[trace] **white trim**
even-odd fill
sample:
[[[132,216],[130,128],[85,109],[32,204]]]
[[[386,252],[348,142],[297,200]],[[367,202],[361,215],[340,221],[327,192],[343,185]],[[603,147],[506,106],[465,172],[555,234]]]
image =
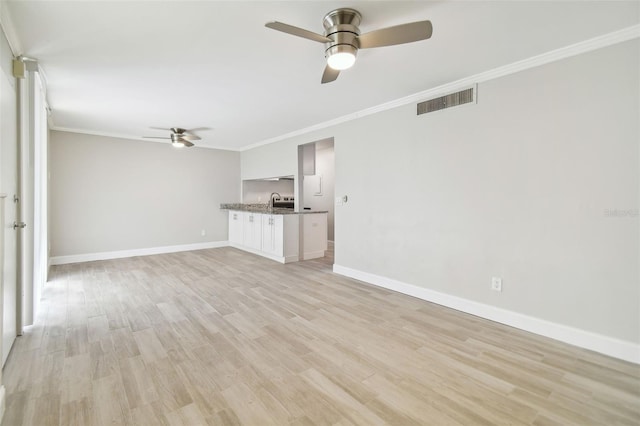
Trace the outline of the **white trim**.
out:
[[[315,251],[305,252],[303,254],[303,259],[301,260],[309,260],[319,258],[321,258],[325,256],[325,250],[317,250],[319,251]]]
[[[50,258],[50,265],[61,265],[65,264],[114,259],[170,253],[198,250],[213,248],[225,247],[229,245],[227,241],[215,241],[211,242],[188,244],[137,249],[106,252],[61,256],[55,256]]]
[[[269,253],[249,247],[235,243],[231,242],[227,244],[231,247],[254,254],[263,257],[273,260],[280,263],[285,264],[299,261],[299,257],[296,255],[292,255],[284,257],[273,255]]]
[[[9,46],[12,51],[13,56],[16,57],[24,53],[22,49],[22,45],[17,35],[11,14],[7,5],[7,2],[3,1],[0,1],[0,25],[7,39]]]
[[[371,284],[408,295],[477,316],[560,341],[634,363],[640,364],[640,345],[630,342],[549,321],[489,305],[405,283],[389,278],[334,264],[333,272]]]
[[[0,385],[0,423],[1,425],[3,419],[6,407],[6,390],[4,386],[5,385]]]
[[[218,147],[199,145],[200,148],[215,149],[231,151],[245,151],[262,146],[330,127],[370,115],[427,99],[464,89],[466,87],[498,78],[549,63],[592,51],[640,37],[640,23],[632,26],[554,50],[523,60],[480,73],[375,106],[330,120],[264,140],[242,147]],[[126,135],[82,129],[69,128],[52,125],[51,130],[133,140],[160,142],[142,138],[137,135]]]
[[[477,74],[401,98],[317,124],[258,142],[238,149],[244,151],[277,142],[314,131],[323,129],[380,112],[443,95],[452,92],[458,91],[478,83],[484,82],[539,66],[623,42],[640,37],[640,23],[626,28],[567,46],[487,71]]]
[[[51,123],[50,130],[64,132],[82,134],[105,137],[128,140],[157,143],[169,145],[169,141],[160,140],[140,137],[141,136],[135,136],[120,134],[106,132],[72,128],[56,126]],[[237,152],[241,150],[237,148],[220,147],[208,146],[200,144],[201,145],[195,145],[196,148],[200,148],[221,150]]]

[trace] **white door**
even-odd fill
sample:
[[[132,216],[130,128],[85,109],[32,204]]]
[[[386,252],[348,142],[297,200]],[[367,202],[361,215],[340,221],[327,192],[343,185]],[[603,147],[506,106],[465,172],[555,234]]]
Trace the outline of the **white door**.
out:
[[[4,235],[5,233],[4,262],[3,316],[2,351],[2,365],[4,365],[17,334],[17,299],[16,276],[17,256],[16,238],[18,230],[14,230],[13,225],[17,218],[17,205],[14,201],[14,196],[18,194],[17,179],[18,174],[17,153],[17,107],[16,94],[15,81],[11,75],[7,75],[2,67],[0,74],[0,153],[2,171],[0,178],[0,192],[8,195],[5,202]]]

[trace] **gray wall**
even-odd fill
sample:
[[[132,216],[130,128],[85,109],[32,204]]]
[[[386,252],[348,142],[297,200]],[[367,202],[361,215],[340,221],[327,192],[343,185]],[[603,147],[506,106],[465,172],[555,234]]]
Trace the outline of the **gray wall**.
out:
[[[51,232],[52,256],[72,255],[221,241],[227,241],[227,214],[219,209],[219,203],[238,202],[240,197],[240,184],[239,153],[235,152],[200,148],[176,149],[169,144],[165,144],[52,131],[50,146],[50,164]],[[204,228],[206,236],[200,236]]]
[[[242,176],[287,174],[295,170],[297,145],[331,137],[335,138],[336,196],[348,195],[349,202],[336,208],[335,237],[336,264],[576,328],[636,343],[640,342],[639,205],[639,42],[634,40],[479,84],[479,103],[417,117],[411,104],[242,153]],[[503,293],[490,291],[491,276],[503,277]],[[264,158],[279,158],[276,164]]]

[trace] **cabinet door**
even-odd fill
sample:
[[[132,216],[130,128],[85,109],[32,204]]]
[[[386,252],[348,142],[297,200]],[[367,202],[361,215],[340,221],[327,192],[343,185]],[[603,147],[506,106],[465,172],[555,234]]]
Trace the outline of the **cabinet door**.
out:
[[[280,256],[284,256],[284,215],[275,215],[273,221],[274,236],[273,247],[273,254]]]
[[[244,212],[243,235],[243,242],[245,246],[258,250],[262,249],[261,248],[262,242],[262,214],[256,213]]]
[[[283,215],[263,215],[262,226],[262,251],[281,257],[283,256]]]
[[[234,211],[229,211],[229,242],[241,245],[243,244],[243,219],[242,212]]]

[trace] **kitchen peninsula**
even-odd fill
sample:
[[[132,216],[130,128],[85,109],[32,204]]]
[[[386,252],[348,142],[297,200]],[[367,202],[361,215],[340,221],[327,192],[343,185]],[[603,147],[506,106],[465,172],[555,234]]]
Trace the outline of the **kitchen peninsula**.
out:
[[[230,246],[269,258],[282,263],[287,263],[324,257],[327,246],[327,211],[315,211],[307,210],[299,211],[283,208],[273,208],[265,204],[221,204],[220,209],[229,210],[229,242]]]

